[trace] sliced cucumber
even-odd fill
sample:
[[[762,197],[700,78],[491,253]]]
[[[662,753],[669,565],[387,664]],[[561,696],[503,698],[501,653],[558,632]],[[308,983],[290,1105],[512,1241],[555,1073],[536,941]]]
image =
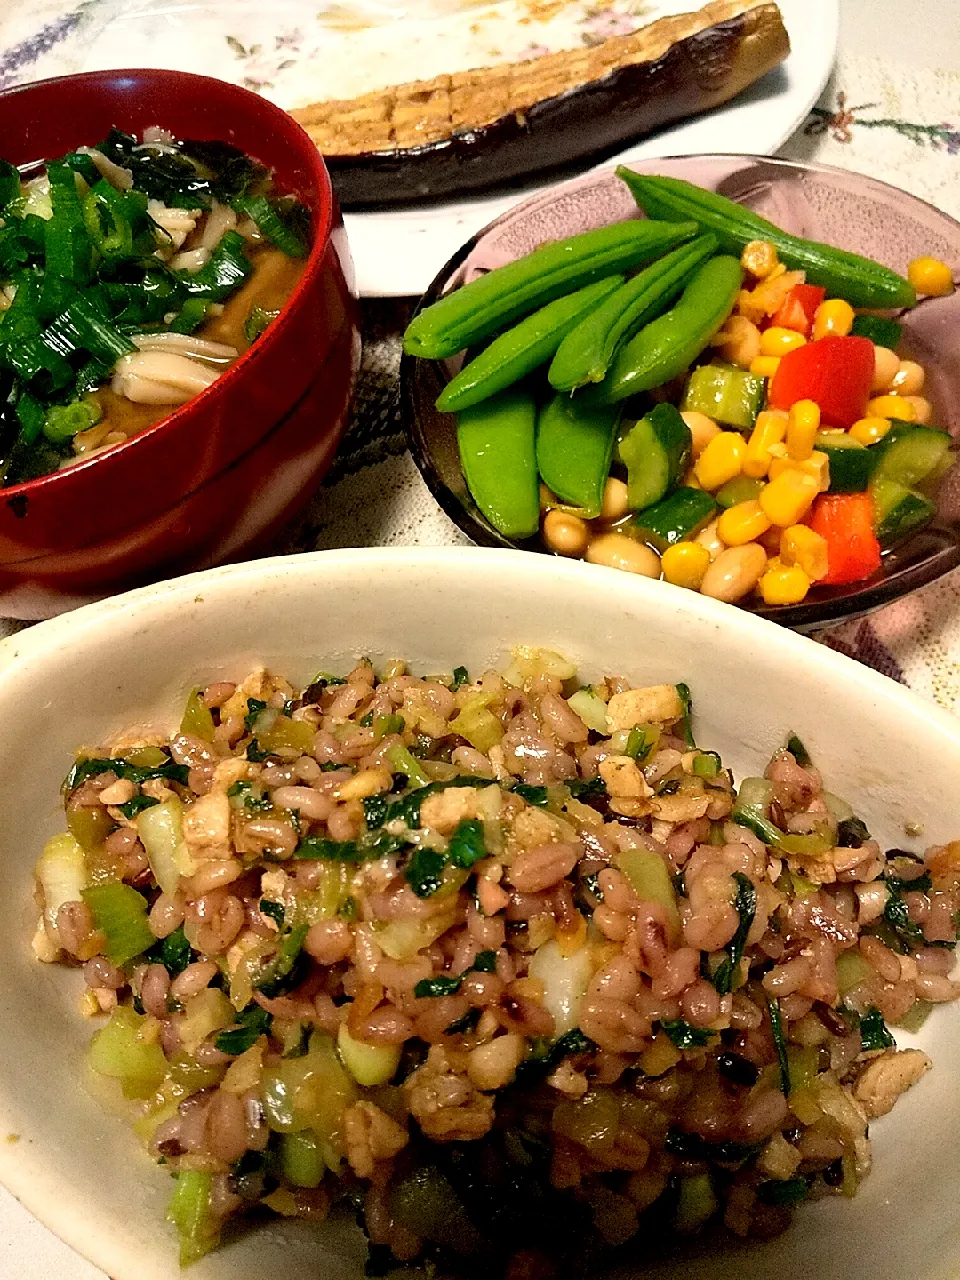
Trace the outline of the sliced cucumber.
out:
[[[633,426],[620,442],[619,453],[628,471],[628,503],[631,510],[642,510],[660,501],[680,480],[689,462],[692,445],[691,431],[673,405],[663,403],[656,406]]]
[[[889,546],[901,540],[910,533],[928,523],[936,513],[936,507],[930,500],[901,482],[877,475],[873,480],[870,487],[874,503],[874,528],[879,542],[884,546]]]
[[[765,481],[760,478],[749,477],[744,475],[738,475],[723,485],[715,494],[715,499],[721,508],[727,509],[742,502],[757,499]]]
[[[886,436],[868,450],[876,456],[875,478],[892,480],[908,487],[920,484],[938,470],[950,448],[951,440],[947,433],[938,429],[895,420],[891,429]]]
[[[766,391],[766,378],[724,364],[710,363],[699,367],[692,372],[688,381],[682,406],[683,410],[700,412],[720,423],[742,430],[751,430],[763,405]]]
[[[660,551],[678,542],[691,537],[711,520],[717,509],[717,504],[711,496],[702,490],[681,486],[661,502],[644,510],[634,517],[633,524],[636,535]]]
[[[853,493],[866,491],[878,455],[847,434],[837,432],[816,434],[814,449],[826,454],[829,460],[830,492],[839,493]]]

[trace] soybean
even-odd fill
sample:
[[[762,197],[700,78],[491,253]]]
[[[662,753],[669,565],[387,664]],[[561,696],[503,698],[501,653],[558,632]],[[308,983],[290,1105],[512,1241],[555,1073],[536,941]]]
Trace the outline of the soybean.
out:
[[[652,578],[660,578],[660,557],[649,547],[623,534],[616,532],[609,532],[594,538],[587,548],[585,559],[590,563],[613,568]]]
[[[553,357],[566,336],[599,304],[616,292],[623,283],[623,275],[614,275],[547,304],[498,337],[474,359],[464,366],[445,388],[436,402],[436,408],[442,412],[456,412],[473,405],[513,384]]]
[[[697,233],[695,221],[659,222],[647,219],[618,223],[545,244],[520,259],[493,270],[438,300],[415,316],[404,335],[404,349],[409,355],[437,359],[455,354],[554,299],[609,275],[644,265]]]
[[[686,370],[704,349],[730,313],[744,277],[739,261],[731,256],[718,256],[703,264],[687,284],[679,301],[671,310],[645,327],[620,351],[603,382],[581,394],[598,403],[613,403],[632,395],[662,385]]]
[[[667,306],[680,291],[692,272],[717,250],[717,238],[708,233],[673,251],[638,274],[583,319],[561,342],[549,369],[548,380],[555,389],[568,392],[586,384],[602,380],[621,346],[639,329]]]
[[[705,572],[700,587],[701,593],[719,600],[732,603],[742,599],[758,582],[766,566],[767,558],[764,548],[755,542],[728,548],[720,553]]]

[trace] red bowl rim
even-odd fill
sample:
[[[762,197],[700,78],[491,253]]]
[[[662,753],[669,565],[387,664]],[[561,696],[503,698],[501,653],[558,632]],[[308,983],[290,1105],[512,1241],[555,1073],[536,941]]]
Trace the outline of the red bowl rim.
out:
[[[124,441],[60,470],[2,489],[4,500],[20,495],[28,496],[65,487],[98,463],[133,449],[141,442],[174,425],[178,425],[201,405],[205,408],[216,397],[223,394],[224,384],[230,385],[278,342],[289,327],[296,305],[309,289],[320,269],[329,245],[335,222],[335,202],[331,180],[319,150],[304,129],[287,113],[270,101],[244,87],[211,77],[159,68],[120,68],[49,78],[11,87],[0,92],[0,113],[5,102],[17,95],[36,93],[64,83],[73,85],[97,83],[124,77],[140,81],[151,79],[174,82],[194,95],[203,93],[206,86],[216,85],[218,92],[232,93],[241,99],[254,100],[262,113],[273,121],[274,131],[283,134],[300,148],[320,196],[315,235],[300,278],[274,324],[209,387],[153,424]]]

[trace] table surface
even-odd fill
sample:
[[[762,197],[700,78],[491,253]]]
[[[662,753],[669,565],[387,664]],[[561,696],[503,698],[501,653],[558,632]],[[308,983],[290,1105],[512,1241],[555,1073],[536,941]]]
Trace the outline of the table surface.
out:
[[[813,159],[861,171],[903,187],[960,218],[960,25],[948,23],[938,0],[841,0],[841,31],[838,67],[813,113],[779,154],[796,159]],[[288,551],[345,546],[462,544],[466,540],[432,501],[407,451],[397,401],[398,339],[412,308],[412,300],[366,301],[362,304],[365,348],[353,419],[334,467],[299,524],[278,549]],[[960,714],[960,571],[904,601],[818,637]],[[69,1275],[72,1280],[103,1280],[102,1274],[60,1244],[8,1196],[0,1191],[0,1277],[21,1280],[46,1280]]]

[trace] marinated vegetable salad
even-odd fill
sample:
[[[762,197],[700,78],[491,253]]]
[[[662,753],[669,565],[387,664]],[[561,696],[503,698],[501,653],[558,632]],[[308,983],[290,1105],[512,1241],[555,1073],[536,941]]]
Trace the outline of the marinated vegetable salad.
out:
[[[276,192],[269,172],[256,161],[223,142],[180,142],[159,127],[145,130],[142,142],[115,129],[97,147],[83,147],[25,173],[0,160],[0,483],[10,485],[41,476],[127,439],[211,385],[276,317],[301,274],[309,241],[310,213],[293,198]]]
[[[930,521],[937,511],[930,493],[954,461],[949,434],[935,426],[923,366],[898,354],[902,325],[890,315],[916,304],[917,293],[944,294],[954,287],[948,267],[930,258],[913,261],[906,277],[853,254],[793,237],[728,199],[675,179],[648,176],[617,170],[648,217],[553,242],[450,293],[417,315],[404,335],[407,353],[436,360],[467,350],[467,360],[438,397],[437,409],[457,413],[461,468],[476,505],[499,532],[519,540],[539,534],[548,550],[676,583],[729,602],[756,596],[766,605],[797,605],[816,584],[831,586],[864,581],[880,570],[882,552]]]
[[[661,1250],[667,1238],[720,1223],[738,1236],[765,1239],[784,1229],[801,1200],[853,1193],[871,1166],[867,1128],[931,1067],[920,1050],[897,1047],[888,1023],[916,1029],[934,1006],[960,994],[951,976],[960,902],[960,842],[917,853],[882,849],[847,802],[828,792],[801,742],[791,734],[761,776],[734,783],[718,754],[695,746],[687,686],[636,687],[614,675],[586,687],[560,655],[520,649],[504,672],[417,678],[398,660],[377,673],[364,659],[344,678],[321,674],[303,691],[263,670],[193,692],[174,734],[127,733],[79,755],[63,787],[68,831],[50,840],[35,869],[42,917],[33,945],[39,960],[83,966],[83,1012],[104,1019],[88,1050],[93,1076],[125,1099],[136,1136],[175,1179],[169,1213],[186,1264],[215,1247],[223,1227],[255,1208],[317,1220],[342,1201],[370,1237],[369,1275],[418,1259],[525,1280],[580,1273]]]

